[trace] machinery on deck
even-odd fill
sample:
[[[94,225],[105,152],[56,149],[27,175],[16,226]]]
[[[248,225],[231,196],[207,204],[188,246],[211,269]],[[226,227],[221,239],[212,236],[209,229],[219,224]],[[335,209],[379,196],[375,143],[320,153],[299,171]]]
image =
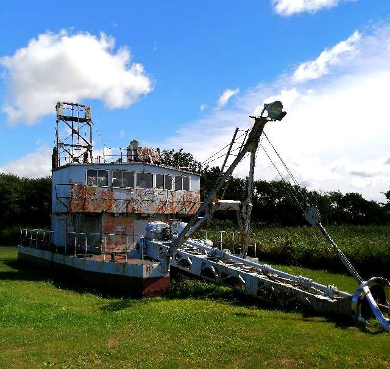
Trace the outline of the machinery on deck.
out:
[[[343,264],[359,285],[353,296],[332,285],[323,285],[303,276],[296,276],[259,263],[257,259],[248,257],[249,234],[256,153],[266,124],[271,121],[281,120],[286,114],[280,101],[265,105],[259,117],[253,115],[254,125],[246,134],[232,163],[225,169],[237,132],[235,132],[214,188],[201,204],[199,190],[199,175],[176,168],[170,168],[160,164],[158,151],[138,147],[138,142],[134,141],[110,163],[100,157],[94,162],[92,155],[92,123],[90,106],[68,103],[57,103],[57,145],[53,151],[53,196],[52,231],[22,230],[19,251],[19,260],[47,266],[52,269],[60,269],[76,273],[82,280],[112,288],[116,287],[143,295],[162,294],[169,286],[170,269],[175,268],[191,276],[215,283],[228,285],[261,300],[281,305],[294,304],[319,312],[352,317],[359,323],[365,322],[362,306],[367,303],[375,317],[386,331],[390,331],[390,282],[378,276],[364,281],[322,225],[318,210],[307,202],[300,205],[304,216],[313,227],[317,227],[328,241]],[[242,251],[239,255],[214,247],[210,240],[193,238],[199,229],[213,218],[214,212],[221,211],[236,211],[241,237]],[[237,166],[248,153],[250,162],[247,195],[245,201],[219,200],[218,195]],[[66,123],[67,132],[72,132],[63,140],[59,139],[60,122]],[[370,289],[374,286],[382,292],[381,301],[377,301]],[[174,219],[187,217],[187,222]],[[83,128],[87,133],[81,135]]]

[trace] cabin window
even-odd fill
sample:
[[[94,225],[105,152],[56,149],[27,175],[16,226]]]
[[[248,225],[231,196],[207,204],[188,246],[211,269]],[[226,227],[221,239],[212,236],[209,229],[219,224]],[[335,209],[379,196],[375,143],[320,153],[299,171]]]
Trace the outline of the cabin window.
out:
[[[170,175],[164,175],[164,189],[171,190],[172,190],[172,181],[173,177]]]
[[[90,186],[97,186],[97,170],[93,170],[89,169],[87,171],[87,185]]]
[[[142,188],[153,188],[153,174],[149,173],[137,173],[137,187]]]
[[[189,178],[190,177],[187,176],[183,177],[183,190],[188,191],[190,190],[190,183]]]
[[[162,174],[156,174],[156,188],[160,189],[164,189],[164,175]]]
[[[98,170],[98,178],[97,182],[99,187],[109,186],[108,185],[108,170]]]
[[[170,175],[156,174],[156,188],[161,189],[172,190],[172,181],[173,177]]]
[[[103,187],[108,186],[108,170],[104,170],[88,169],[87,172],[87,185],[90,186],[96,186]]]
[[[175,190],[182,190],[189,191],[190,189],[190,178],[187,176],[175,176],[175,181],[174,179],[175,186]]]
[[[122,171],[114,170],[112,173],[112,186],[115,187],[123,187]]]
[[[112,173],[112,186],[114,187],[118,187],[133,188],[134,186],[134,172],[125,171],[117,170],[113,170]]]
[[[123,187],[132,188],[134,188],[134,176],[135,178],[134,172],[124,171],[123,172]]]
[[[175,176],[175,190],[182,190],[183,188],[183,177],[181,176]]]

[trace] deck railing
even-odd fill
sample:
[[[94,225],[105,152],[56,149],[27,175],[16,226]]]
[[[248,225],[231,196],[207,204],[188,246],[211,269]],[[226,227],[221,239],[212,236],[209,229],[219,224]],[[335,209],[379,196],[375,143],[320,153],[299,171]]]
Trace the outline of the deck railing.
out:
[[[76,257],[84,257],[96,255],[103,255],[103,260],[115,260],[115,256],[119,255],[123,255],[126,263],[131,251],[137,249],[139,241],[144,235],[128,234],[98,233],[89,232],[69,232],[63,233],[41,229],[20,229],[20,244],[21,246],[44,250],[62,254],[73,255]],[[62,246],[58,246],[56,239],[61,239],[64,241]],[[139,253],[142,259],[144,258],[142,247]]]

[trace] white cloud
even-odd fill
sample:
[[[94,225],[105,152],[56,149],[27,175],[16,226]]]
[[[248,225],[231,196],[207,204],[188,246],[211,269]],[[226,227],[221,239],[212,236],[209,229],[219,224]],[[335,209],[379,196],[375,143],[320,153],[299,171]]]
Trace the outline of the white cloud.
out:
[[[220,97],[219,98],[217,104],[218,108],[224,107],[228,102],[230,98],[238,94],[239,92],[239,88],[235,89],[236,90],[228,89],[224,90]]]
[[[125,131],[123,130],[119,130],[119,132],[118,133],[120,138],[123,138],[125,135]]]
[[[11,173],[23,177],[36,178],[43,177],[51,175],[51,159],[52,149],[47,146],[42,146],[33,152],[29,153],[18,159],[9,161],[9,162],[0,168],[0,173]]]
[[[49,32],[40,35],[36,38],[29,41],[27,46],[17,50],[14,55],[0,58],[0,64],[8,70],[10,88],[7,102],[3,109],[7,116],[10,124],[24,121],[30,125],[35,123],[38,118],[54,112],[54,106],[57,101],[80,101],[84,99],[101,99],[109,109],[127,107],[152,90],[152,83],[150,78],[145,72],[141,64],[130,62],[131,58],[129,50],[124,46],[115,51],[115,39],[102,33],[97,37],[88,33],[80,33],[70,34],[64,30],[57,34]]]
[[[341,57],[349,57],[353,56],[353,52],[355,49],[360,38],[360,35],[358,31],[355,31],[348,39],[339,43],[330,49],[322,52],[316,60],[302,63],[295,71],[292,77],[298,82],[306,81],[312,79],[316,79],[321,77],[329,73],[329,68],[334,65],[338,63]]]
[[[271,3],[274,7],[275,12],[280,15],[285,16],[290,16],[295,14],[307,12],[310,13],[314,13],[322,9],[327,8],[331,8],[337,6],[339,3],[347,1],[355,1],[353,0],[271,0]]]
[[[200,106],[200,110],[203,111],[206,109],[207,105],[204,103],[203,102]]]
[[[165,146],[181,147],[193,153],[198,160],[203,160],[230,141],[235,127],[248,128],[254,122],[247,116],[260,113],[262,106],[258,103],[280,98],[288,113],[282,122],[272,122],[267,125],[266,132],[300,183],[305,183],[311,188],[327,191],[360,192],[367,198],[385,201],[381,193],[390,189],[390,154],[389,150],[390,126],[386,114],[390,76],[390,26],[382,26],[351,35],[348,39],[327,50],[328,56],[323,63],[316,63],[325,66],[312,78],[296,79],[296,73],[299,68],[283,74],[268,86],[261,84],[241,94],[237,99],[233,107],[216,110],[198,120],[182,127],[175,136],[165,141]],[[278,175],[272,167],[264,153],[259,149],[256,177],[264,179],[275,179]],[[236,175],[245,176],[248,168],[243,165],[236,170]],[[213,164],[221,163],[222,158]]]

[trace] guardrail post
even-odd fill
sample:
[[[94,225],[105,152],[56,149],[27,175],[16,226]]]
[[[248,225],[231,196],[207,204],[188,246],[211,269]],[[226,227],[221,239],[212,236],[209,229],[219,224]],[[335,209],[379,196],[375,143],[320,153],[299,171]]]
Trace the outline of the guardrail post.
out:
[[[74,232],[74,255],[76,258],[77,250],[77,234],[78,233]]]
[[[103,261],[107,260],[106,259],[107,245],[107,238],[105,233],[104,235],[104,246]]]
[[[254,234],[254,256],[256,259],[257,255],[257,247],[256,238],[256,234]]]
[[[227,232],[225,231],[220,231],[220,250],[224,249],[223,248],[223,233]]]
[[[235,233],[233,230],[232,235],[232,240],[233,254],[235,254]]]
[[[56,242],[55,245],[55,252],[58,253],[58,247]],[[52,241],[54,244],[54,237],[55,239],[54,235],[54,231],[53,230],[52,237]]]
[[[88,241],[88,235],[86,232],[85,237],[85,259],[87,256]]]
[[[126,233],[126,238],[125,253],[125,262],[127,265],[128,258],[128,254],[127,256],[128,251],[129,241],[128,237],[129,237]]]

